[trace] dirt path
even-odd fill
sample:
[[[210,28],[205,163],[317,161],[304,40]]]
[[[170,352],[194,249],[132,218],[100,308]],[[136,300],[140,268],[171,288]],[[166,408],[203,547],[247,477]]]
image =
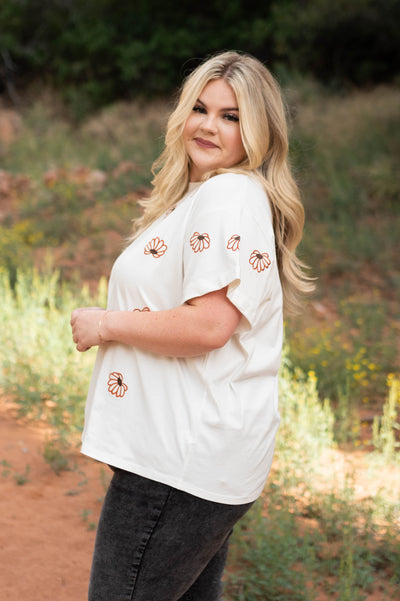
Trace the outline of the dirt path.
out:
[[[82,456],[76,451],[68,456],[70,469],[57,475],[46,462],[42,454],[47,434],[45,428],[17,421],[12,410],[0,400],[0,599],[6,601],[81,601],[85,600],[96,525],[109,476],[108,469]]]

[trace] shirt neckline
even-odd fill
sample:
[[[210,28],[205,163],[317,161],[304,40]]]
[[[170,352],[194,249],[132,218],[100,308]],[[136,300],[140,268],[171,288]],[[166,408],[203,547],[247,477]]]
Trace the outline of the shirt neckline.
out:
[[[188,192],[190,193],[194,191],[200,186],[202,182],[189,182],[188,187]]]

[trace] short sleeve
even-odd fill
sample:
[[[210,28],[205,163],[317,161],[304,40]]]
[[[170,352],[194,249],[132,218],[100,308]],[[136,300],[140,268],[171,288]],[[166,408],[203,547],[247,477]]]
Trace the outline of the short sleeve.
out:
[[[228,297],[252,326],[263,303],[267,302],[272,292],[273,284],[276,280],[275,249],[271,216],[267,197],[261,185],[250,176],[238,174],[223,174],[214,177],[202,184],[196,195],[191,213],[187,222],[184,240],[183,263],[183,302],[228,286]]]

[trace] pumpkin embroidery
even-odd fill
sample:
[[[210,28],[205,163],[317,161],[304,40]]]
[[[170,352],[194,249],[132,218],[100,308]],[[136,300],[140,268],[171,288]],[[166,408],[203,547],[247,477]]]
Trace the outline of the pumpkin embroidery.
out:
[[[190,239],[190,244],[192,248],[195,253],[201,252],[206,249],[210,248],[210,238],[208,234],[204,233],[200,234],[199,232],[194,232],[194,233]]]
[[[164,255],[167,249],[165,242],[158,237],[151,240],[144,248],[144,255],[151,255],[155,258],[159,258]]]
[[[120,398],[124,396],[128,388],[128,387],[123,381],[123,377],[121,373],[117,372],[113,372],[109,374],[109,379],[107,384],[108,386],[108,391],[113,395]]]
[[[150,308],[146,306],[141,309],[139,308],[135,308],[134,307],[133,312],[146,312],[150,311]]]
[[[267,252],[262,253],[255,249],[251,254],[248,262],[252,265],[253,269],[259,273],[265,270],[271,265],[271,261]]]
[[[236,234],[235,234],[231,236],[231,237],[228,241],[227,245],[227,249],[229,249],[233,251],[235,251],[239,250],[240,239],[241,239],[240,235]]]

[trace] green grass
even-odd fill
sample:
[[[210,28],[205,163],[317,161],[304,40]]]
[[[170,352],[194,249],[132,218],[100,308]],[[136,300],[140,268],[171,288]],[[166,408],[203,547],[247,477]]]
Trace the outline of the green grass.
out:
[[[162,144],[162,132],[166,122],[168,103],[162,101],[154,102],[150,105],[138,102],[126,103],[118,103],[97,113],[78,126],[68,119],[68,114],[59,97],[49,90],[45,90],[31,103],[27,103],[21,110],[22,126],[19,135],[10,147],[0,145],[0,154],[2,168],[13,173],[23,173],[39,184],[44,174],[51,170],[61,168],[70,169],[83,165],[90,168],[108,171],[114,168],[124,160],[130,159],[138,166],[138,173],[135,181],[136,185],[148,182],[150,167]]]

